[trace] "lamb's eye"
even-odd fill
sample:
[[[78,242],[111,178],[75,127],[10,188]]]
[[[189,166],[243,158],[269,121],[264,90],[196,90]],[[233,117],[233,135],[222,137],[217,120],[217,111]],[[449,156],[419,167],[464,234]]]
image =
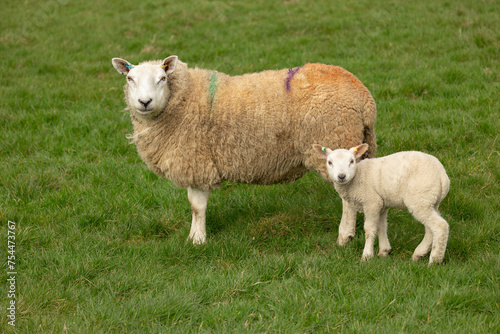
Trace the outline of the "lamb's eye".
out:
[[[129,82],[133,82],[133,79],[129,76],[127,76],[127,79]]]
[[[350,160],[350,164],[351,166],[354,162],[354,160]]]
[[[162,81],[166,81],[166,76],[164,76],[159,80]]]
[[[328,165],[331,167],[333,167],[333,162],[332,161],[328,161]]]

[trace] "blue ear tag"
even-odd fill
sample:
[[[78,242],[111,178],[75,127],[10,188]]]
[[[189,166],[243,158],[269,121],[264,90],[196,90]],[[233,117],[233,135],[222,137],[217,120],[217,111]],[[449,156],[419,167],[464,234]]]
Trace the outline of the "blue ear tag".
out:
[[[126,64],[125,66],[130,69],[131,69],[135,66],[132,65]]]

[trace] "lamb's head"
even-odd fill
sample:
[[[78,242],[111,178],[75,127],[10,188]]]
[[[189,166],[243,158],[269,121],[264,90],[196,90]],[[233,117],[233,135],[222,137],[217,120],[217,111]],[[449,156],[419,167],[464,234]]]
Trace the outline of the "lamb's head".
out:
[[[173,73],[177,64],[178,56],[171,56],[160,62],[147,62],[137,65],[133,65],[129,62],[120,58],[113,58],[112,63],[114,67],[119,73],[127,76],[127,83],[125,87],[127,104],[131,111],[142,116],[153,117],[159,114],[165,109],[170,97],[170,92],[168,83],[169,75]]]
[[[323,147],[314,143],[313,148],[320,156],[326,160],[327,170],[331,180],[337,184],[345,184],[349,182],[354,178],[356,171],[356,164],[362,156],[368,149],[368,144],[362,144],[356,147],[354,147],[348,150],[344,149],[338,149],[333,151],[328,148]]]

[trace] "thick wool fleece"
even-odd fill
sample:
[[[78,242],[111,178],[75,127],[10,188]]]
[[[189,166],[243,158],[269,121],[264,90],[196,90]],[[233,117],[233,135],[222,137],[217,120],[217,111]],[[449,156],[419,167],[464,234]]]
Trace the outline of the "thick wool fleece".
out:
[[[271,184],[299,178],[308,170],[315,170],[328,180],[324,160],[313,153],[312,144],[317,143],[331,148],[352,147],[365,142],[369,144],[368,157],[374,157],[376,150],[374,127],[376,116],[375,102],[366,87],[353,75],[340,67],[318,64],[307,64],[299,68],[232,76],[217,72],[197,68],[188,69],[186,64],[178,62],[174,72],[168,76],[169,101],[162,112],[157,115],[145,117],[131,112],[134,129],[133,140],[141,157],[152,171],[171,180],[180,187],[190,187],[209,190],[226,180],[252,184]]]

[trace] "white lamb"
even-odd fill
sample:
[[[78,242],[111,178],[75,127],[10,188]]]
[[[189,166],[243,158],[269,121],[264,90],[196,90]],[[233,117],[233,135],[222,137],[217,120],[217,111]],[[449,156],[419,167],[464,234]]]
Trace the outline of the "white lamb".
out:
[[[449,229],[448,223],[438,214],[438,207],[449,191],[450,181],[442,164],[433,156],[420,152],[401,152],[380,158],[358,161],[368,148],[367,144],[360,145],[349,150],[344,149],[330,150],[314,143],[313,149],[327,161],[327,170],[336,190],[343,200],[343,210],[341,226],[347,229],[339,232],[339,244],[343,244],[346,236],[354,237],[356,211],[364,212],[365,218],[364,228],[366,240],[362,260],[366,260],[374,256],[374,241],[377,234],[379,238],[379,251],[378,256],[385,257],[390,253],[391,248],[387,235],[387,218],[388,208],[393,207],[409,210],[412,215],[425,226],[425,236],[414,252],[412,260],[416,261],[425,256],[431,251],[429,264],[442,262],[444,257],[447,244]]]

